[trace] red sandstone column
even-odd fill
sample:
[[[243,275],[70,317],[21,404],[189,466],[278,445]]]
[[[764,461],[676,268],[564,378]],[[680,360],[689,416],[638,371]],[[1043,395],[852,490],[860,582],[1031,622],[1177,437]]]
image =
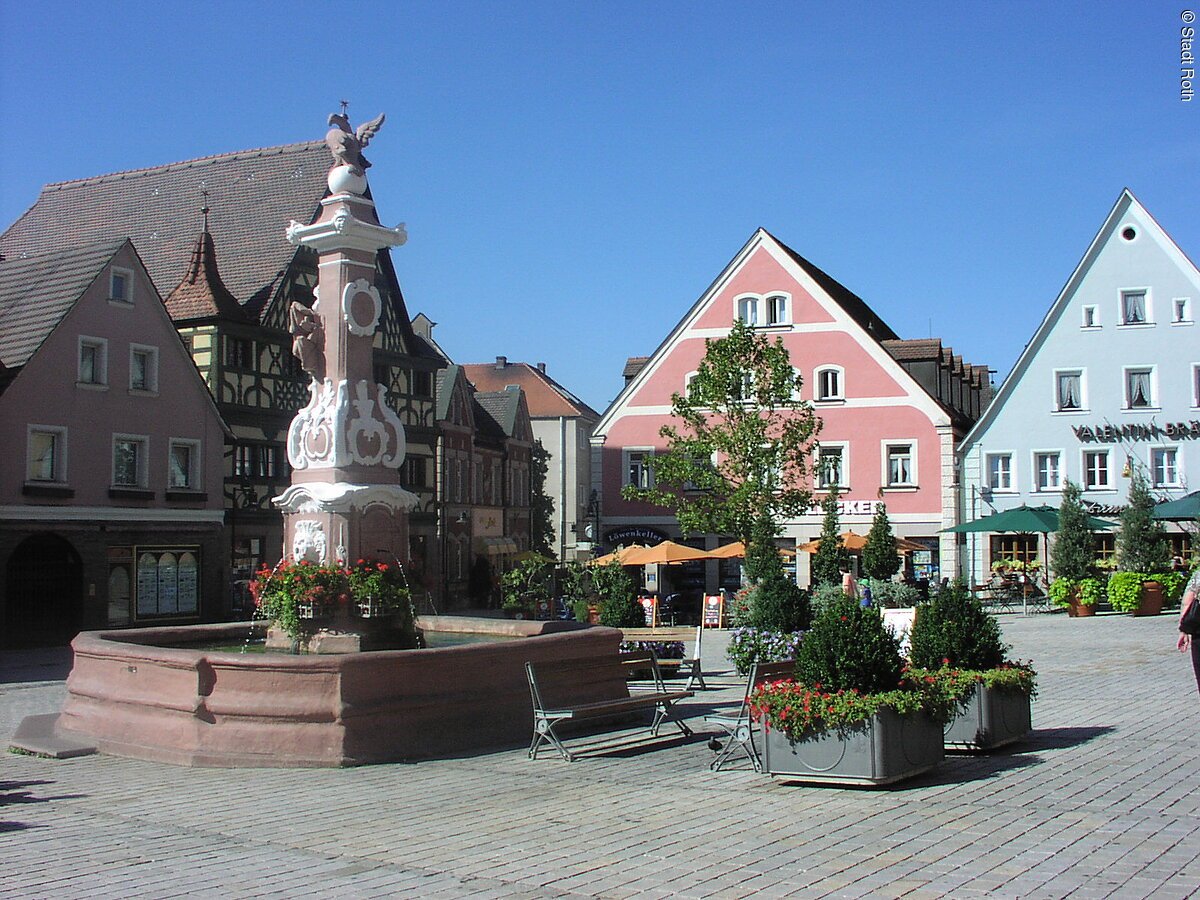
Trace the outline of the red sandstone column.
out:
[[[285,512],[284,556],[298,559],[351,561],[364,557],[408,560],[408,513],[419,499],[399,484],[399,470],[407,450],[403,424],[386,403],[384,387],[373,380],[373,338],[381,320],[383,296],[375,285],[377,250],[406,242],[404,225],[388,229],[379,224],[372,201],[366,197],[366,162],[359,152],[382,123],[382,116],[352,134],[344,117],[331,116],[328,142],[337,162],[327,176],[331,195],[323,200],[319,219],[308,227],[293,221],[286,230],[289,242],[314,248],[319,254],[318,284],[312,309],[293,303],[291,318],[295,352],[311,378],[309,404],[298,412],[289,429],[287,449],[292,471],[291,486],[272,501]]]

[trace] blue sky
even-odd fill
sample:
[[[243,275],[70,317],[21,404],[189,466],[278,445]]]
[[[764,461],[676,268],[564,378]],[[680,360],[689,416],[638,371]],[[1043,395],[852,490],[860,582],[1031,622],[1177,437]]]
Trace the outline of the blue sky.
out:
[[[389,119],[370,149],[372,187],[385,223],[407,222],[410,242],[392,253],[411,312],[432,317],[439,342],[459,363],[508,358],[548,364],[550,373],[600,410],[618,393],[625,357],[649,354],[758,226],[763,226],[865,299],[903,337],[939,336],[969,361],[1007,373],[1126,185],[1194,260],[1200,258],[1200,101],[1180,102],[1181,2],[731,3],[700,2],[472,3],[247,2],[91,4],[0,0],[0,98],[9,113],[8,139],[0,146],[0,229],[33,203],[41,184],[236,150],[319,138],[343,97],[355,124],[384,110]]]

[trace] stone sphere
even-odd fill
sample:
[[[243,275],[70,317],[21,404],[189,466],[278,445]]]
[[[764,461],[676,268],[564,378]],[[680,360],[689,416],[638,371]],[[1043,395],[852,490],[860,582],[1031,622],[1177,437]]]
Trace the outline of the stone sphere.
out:
[[[329,189],[334,194],[347,192],[358,195],[362,194],[366,191],[367,181],[365,175],[356,173],[348,166],[342,165],[333,167],[328,173],[327,182]]]

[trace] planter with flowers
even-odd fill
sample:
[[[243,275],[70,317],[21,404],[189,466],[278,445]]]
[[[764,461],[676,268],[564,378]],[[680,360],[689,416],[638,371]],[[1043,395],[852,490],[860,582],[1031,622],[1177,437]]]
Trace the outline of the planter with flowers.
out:
[[[1007,647],[1001,642],[998,623],[960,581],[942,588],[927,604],[920,606],[912,632],[911,658],[917,677],[933,676],[944,681],[947,693],[962,702],[962,707],[945,728],[944,746],[955,749],[989,750],[1021,740],[1031,731],[1031,700],[1036,694],[1036,677],[1031,665],[1006,660]]]
[[[761,685],[752,696],[752,712],[764,729],[764,770],[777,777],[808,782],[859,785],[886,785],[934,768],[944,757],[941,724],[953,715],[957,706],[948,679],[932,674],[913,675],[904,671],[897,640],[886,627],[877,608],[865,608],[852,598],[835,599],[821,609],[799,647],[795,678]]]
[[[337,653],[376,649],[407,649],[416,647],[419,643],[408,589],[399,566],[377,561],[360,560],[353,566],[337,563],[318,563],[303,560],[296,562],[284,561],[273,570],[263,567],[249,586],[256,605],[256,617],[272,621],[267,643],[268,649],[294,652]]]

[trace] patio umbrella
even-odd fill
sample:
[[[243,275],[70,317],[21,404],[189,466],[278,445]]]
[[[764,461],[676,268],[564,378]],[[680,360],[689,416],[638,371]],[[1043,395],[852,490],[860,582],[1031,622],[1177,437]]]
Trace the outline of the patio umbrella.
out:
[[[1187,521],[1200,518],[1200,491],[1196,491],[1175,500],[1165,501],[1156,505],[1153,510],[1152,517],[1161,520]]]
[[[744,558],[746,553],[746,546],[742,541],[736,541],[722,546],[710,551],[706,551],[706,558],[711,559],[721,559]],[[781,548],[779,552],[782,556],[789,557],[795,555],[795,551],[785,548]]]
[[[706,551],[696,549],[668,540],[653,547],[643,548],[625,555],[621,559],[623,565],[673,564],[710,558]]]
[[[987,532],[1036,533],[1048,534],[1059,530],[1059,517],[1057,509],[1047,506],[1031,507],[1024,505],[944,529],[943,532]],[[1115,523],[1088,516],[1087,523],[1090,530],[1103,530],[1118,527]]]
[[[648,549],[645,545],[637,544],[621,547],[609,553],[593,559],[587,562],[587,565],[599,566],[603,566],[615,561],[619,561],[624,565],[633,565],[637,563],[626,562],[626,557],[634,553]]]
[[[861,552],[867,544],[867,537],[851,530],[840,534],[841,542],[845,549],[854,552]],[[894,540],[897,552],[908,552],[927,549],[926,546],[900,537],[895,537]],[[798,549],[811,553],[818,552],[820,545],[820,538],[798,546]]]

